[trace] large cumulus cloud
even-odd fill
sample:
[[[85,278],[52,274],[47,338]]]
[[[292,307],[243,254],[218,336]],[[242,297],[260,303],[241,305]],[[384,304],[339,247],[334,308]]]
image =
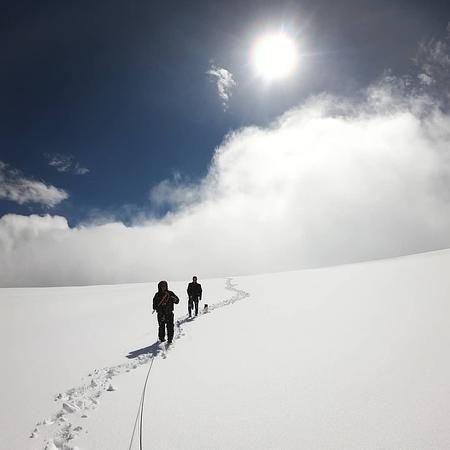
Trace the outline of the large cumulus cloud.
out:
[[[143,220],[128,227],[120,223],[93,224],[70,228],[63,217],[6,215],[0,219],[0,285],[49,285],[126,282],[187,278],[194,272],[203,277],[312,267],[392,256],[441,248],[450,246],[449,164],[450,116],[431,98],[423,94],[407,93],[390,80],[369,89],[365,98],[358,103],[325,95],[314,98],[281,116],[267,128],[248,127],[231,133],[216,150],[207,176],[198,184],[184,184],[180,178],[165,180],[153,189],[153,196],[172,205],[172,212],[162,219]]]
[[[185,279],[194,273],[206,277],[314,267],[394,256],[449,247],[450,243],[450,76],[450,34],[446,40],[425,42],[418,47],[416,74],[401,78],[386,75],[382,81],[368,88],[358,101],[324,95],[317,96],[281,116],[266,128],[248,127],[230,133],[216,150],[206,177],[198,183],[186,182],[180,173],[152,188],[150,198],[156,206],[168,206],[170,211],[163,219],[137,219],[133,225],[104,221],[71,228],[64,217],[4,215],[0,220],[0,286],[62,285],[145,281],[161,279]]]

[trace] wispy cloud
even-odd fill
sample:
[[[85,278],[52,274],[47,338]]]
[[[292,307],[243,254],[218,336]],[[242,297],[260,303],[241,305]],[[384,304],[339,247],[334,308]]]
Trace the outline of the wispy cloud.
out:
[[[19,204],[32,203],[40,204],[51,208],[69,197],[68,193],[51,185],[25,177],[21,171],[13,168],[1,161],[0,162],[0,199],[10,200]]]
[[[211,65],[207,73],[209,75],[215,80],[219,96],[221,99],[224,110],[228,109],[228,105],[230,98],[232,94],[232,89],[236,86],[236,82],[233,78],[233,74],[226,69],[219,67],[215,65]]]
[[[201,185],[192,182],[188,179],[185,179],[177,172],[173,174],[172,178],[163,180],[150,190],[149,198],[154,205],[167,207],[173,210],[186,205],[186,203],[194,203],[201,199]]]
[[[444,90],[448,97],[450,86],[450,22],[447,27],[447,36],[445,40],[439,40],[433,39],[426,42],[422,42],[419,46],[416,56],[414,60],[419,69],[418,78],[427,89],[434,88],[435,92]]]
[[[49,160],[48,164],[53,167],[55,167],[58,172],[68,172],[73,173],[77,175],[82,175],[87,174],[90,170],[87,168],[83,167],[76,161],[74,156],[72,155],[58,154],[60,153],[53,154],[45,153],[44,156]]]

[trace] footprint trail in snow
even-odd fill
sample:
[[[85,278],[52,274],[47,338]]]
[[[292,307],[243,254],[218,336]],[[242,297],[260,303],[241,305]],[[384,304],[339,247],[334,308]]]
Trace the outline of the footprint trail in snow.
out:
[[[173,350],[175,342],[186,334],[184,330],[183,325],[194,320],[186,317],[175,320],[175,329],[174,342],[169,348],[156,342],[150,346],[137,351],[131,352],[126,356],[131,361],[108,367],[93,370],[87,377],[87,382],[77,387],[71,388],[62,393],[58,393],[53,400],[59,404],[59,408],[55,414],[36,424],[29,438],[38,438],[42,432],[45,437],[43,450],[77,450],[71,443],[84,429],[89,413],[99,406],[101,397],[106,393],[116,391],[112,381],[114,377],[129,372],[149,363],[153,358],[160,357],[165,359],[169,351]],[[225,288],[234,293],[232,297],[210,305],[207,313],[200,313],[198,318],[217,309],[231,305],[250,296],[250,294],[242,290],[237,289],[231,278],[227,278]]]

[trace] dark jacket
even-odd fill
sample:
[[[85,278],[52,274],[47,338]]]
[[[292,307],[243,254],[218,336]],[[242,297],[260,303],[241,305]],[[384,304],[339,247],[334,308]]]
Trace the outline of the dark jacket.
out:
[[[173,312],[174,308],[174,304],[179,304],[179,299],[172,291],[168,290],[164,292],[159,291],[154,295],[153,302],[153,309],[160,313],[162,312],[166,313]]]
[[[202,296],[202,289],[201,284],[192,282],[188,284],[187,293],[190,299],[192,296],[193,298],[197,298],[201,300]]]

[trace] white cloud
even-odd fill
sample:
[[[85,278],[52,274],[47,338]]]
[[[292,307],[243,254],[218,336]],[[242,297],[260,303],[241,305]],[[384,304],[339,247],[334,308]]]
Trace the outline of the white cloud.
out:
[[[368,89],[364,100],[357,102],[325,95],[316,97],[284,114],[266,128],[248,127],[230,133],[216,150],[206,177],[197,184],[176,175],[154,187],[149,195],[154,203],[173,208],[163,219],[141,219],[129,228],[121,223],[94,223],[70,229],[64,217],[7,215],[0,219],[0,285],[62,285],[145,281],[161,279],[188,279],[193,273],[206,277],[306,268],[393,256],[450,247],[450,113],[444,99],[449,87],[443,82],[414,86],[409,80],[386,76],[382,82]]]
[[[25,216],[13,214],[5,214],[0,220],[1,225],[0,232],[0,244],[4,250],[11,251],[22,242],[42,239],[43,237],[47,236],[53,239],[55,231],[68,231],[69,227],[66,219],[62,217],[46,215],[42,216],[36,215]]]
[[[447,38],[444,40],[437,40],[433,39],[427,42],[422,42],[419,46],[417,54],[415,58],[415,62],[420,71],[418,78],[427,88],[434,85],[437,92],[439,91],[449,97],[450,81],[450,22],[447,28]]]
[[[207,72],[207,74],[211,76],[215,79],[218,92],[219,96],[222,101],[222,105],[225,111],[227,109],[230,98],[232,94],[232,89],[237,85],[233,77],[232,73],[225,69],[214,65],[213,64]]]
[[[67,192],[45,183],[27,178],[18,170],[12,168],[0,160],[0,199],[10,200],[19,204],[32,203],[41,204],[48,207],[52,207],[64,200],[68,198]]]
[[[71,172],[77,175],[82,175],[87,174],[90,170],[86,168],[81,166],[75,159],[73,155],[66,155],[57,153],[53,154],[45,153],[45,157],[49,160],[48,164],[53,167],[55,167],[58,172]]]
[[[418,75],[418,77],[419,81],[425,85],[428,86],[432,85],[434,82],[433,78],[425,73],[422,73]]]
[[[149,198],[155,206],[165,206],[171,209],[176,209],[184,206],[188,203],[193,203],[200,200],[200,198],[202,191],[202,185],[193,183],[188,180],[183,180],[182,176],[178,173],[175,173],[172,178],[163,180],[151,189]]]
[[[128,227],[120,223],[93,224],[71,229],[62,217],[20,217],[11,215],[0,218],[0,266],[5,267],[0,274],[0,285],[35,285],[105,283],[188,278],[194,272],[203,277],[312,267],[412,253],[450,246],[450,203],[450,160],[448,153],[450,138],[450,116],[437,108],[429,110],[430,99],[398,98],[390,91],[380,87],[371,90],[366,101],[358,105],[328,96],[317,97],[285,114],[267,128],[246,127],[229,135],[215,153],[208,175],[198,184],[188,183],[185,190],[179,175],[162,183],[153,190],[153,198],[176,206],[176,210],[160,220],[146,220]]]
[[[74,173],[78,175],[84,175],[90,172],[90,170],[84,167],[80,166],[79,162],[78,164],[77,162],[73,168]]]
[[[56,154],[55,155],[45,154],[45,155],[49,160],[48,164],[53,167],[55,167],[57,171],[62,172],[68,172],[72,165],[72,158],[64,155]]]

